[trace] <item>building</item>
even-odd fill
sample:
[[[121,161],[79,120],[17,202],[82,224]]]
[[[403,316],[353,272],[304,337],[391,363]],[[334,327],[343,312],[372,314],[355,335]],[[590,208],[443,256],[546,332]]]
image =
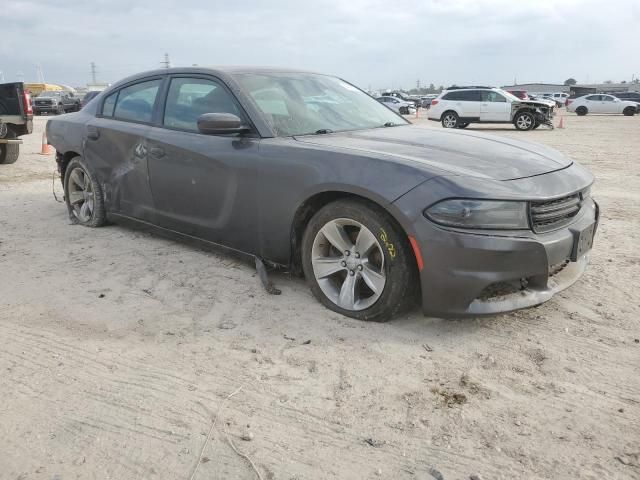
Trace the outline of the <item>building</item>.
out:
[[[570,86],[562,84],[540,83],[530,83],[528,84],[521,84],[504,86],[500,87],[506,90],[524,90],[528,92],[545,93],[549,93],[564,92],[569,93],[570,89]]]

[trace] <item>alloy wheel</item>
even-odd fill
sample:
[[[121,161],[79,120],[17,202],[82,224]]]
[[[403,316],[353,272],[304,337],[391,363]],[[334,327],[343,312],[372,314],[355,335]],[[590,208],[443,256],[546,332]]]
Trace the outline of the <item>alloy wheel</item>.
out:
[[[524,130],[530,129],[531,128],[533,124],[533,120],[531,116],[527,115],[521,115],[517,118],[516,123],[518,128]]]
[[[444,117],[443,121],[443,125],[447,128],[455,128],[457,123],[457,120],[455,116],[451,114],[449,114]]]
[[[327,298],[342,309],[353,311],[365,310],[375,304],[382,294],[386,284],[386,277],[384,269],[384,256],[381,245],[369,229],[355,220],[344,218],[328,221],[316,234],[311,251],[313,272],[320,288]]]
[[[94,211],[95,199],[95,194],[92,182],[88,174],[81,168],[76,168],[69,174],[68,189],[69,202],[73,210],[73,212],[80,222],[85,223],[91,220]]]

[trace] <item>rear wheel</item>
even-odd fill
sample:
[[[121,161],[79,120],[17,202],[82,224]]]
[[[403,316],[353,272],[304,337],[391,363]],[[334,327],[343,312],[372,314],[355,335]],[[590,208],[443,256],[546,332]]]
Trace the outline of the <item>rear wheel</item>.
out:
[[[575,110],[575,113],[579,116],[583,116],[587,114],[588,113],[588,109],[582,105]]]
[[[302,260],[304,273],[314,295],[326,307],[345,316],[368,321],[387,321],[405,307],[413,295],[417,286],[415,261],[404,233],[384,210],[363,200],[340,200],[326,205],[313,216],[304,234],[302,244]]]
[[[16,162],[19,156],[19,144],[12,144],[0,143],[0,164],[12,164]],[[15,139],[16,135],[11,130],[7,130],[5,138],[10,139]]]
[[[457,128],[457,127],[459,123],[459,119],[458,115],[454,112],[450,111],[446,111],[442,116],[441,122],[443,127],[446,128]]]
[[[104,200],[101,187],[93,171],[86,163],[82,157],[75,157],[69,163],[66,169],[64,181],[65,200],[71,218],[76,222],[82,225],[90,227],[102,227],[106,222],[106,213],[104,204]]]
[[[626,107],[623,111],[623,114],[626,116],[632,116],[636,114],[637,113],[637,109],[633,107],[629,106],[630,107]]]
[[[518,130],[525,131],[533,129],[536,123],[535,117],[533,113],[529,112],[519,112],[515,117],[513,122],[515,126]]]

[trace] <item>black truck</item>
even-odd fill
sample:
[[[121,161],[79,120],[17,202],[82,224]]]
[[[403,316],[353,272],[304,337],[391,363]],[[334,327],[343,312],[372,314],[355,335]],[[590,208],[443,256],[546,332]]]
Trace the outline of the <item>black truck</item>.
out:
[[[29,93],[25,91],[23,83],[7,83],[5,84],[0,84],[0,165],[13,163],[18,159],[19,151],[19,145],[23,142],[19,137],[33,132],[33,110]]]

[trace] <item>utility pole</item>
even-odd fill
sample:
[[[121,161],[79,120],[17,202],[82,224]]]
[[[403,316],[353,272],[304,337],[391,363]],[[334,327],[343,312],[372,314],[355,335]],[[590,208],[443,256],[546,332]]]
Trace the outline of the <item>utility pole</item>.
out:
[[[43,74],[42,69],[40,64],[37,64],[36,67],[36,74],[38,79],[38,83],[45,83]]]
[[[92,83],[95,84],[97,83],[96,76],[96,66],[94,62],[91,62],[90,66],[91,66]]]
[[[172,66],[171,65],[168,52],[167,54],[166,52],[164,55],[164,61],[159,63],[164,64],[164,68],[168,69]]]
[[[416,82],[416,86],[417,90],[420,90],[420,87],[421,83],[419,78]]]
[[[5,81],[4,73],[1,70],[0,72],[0,82],[4,83]]]

